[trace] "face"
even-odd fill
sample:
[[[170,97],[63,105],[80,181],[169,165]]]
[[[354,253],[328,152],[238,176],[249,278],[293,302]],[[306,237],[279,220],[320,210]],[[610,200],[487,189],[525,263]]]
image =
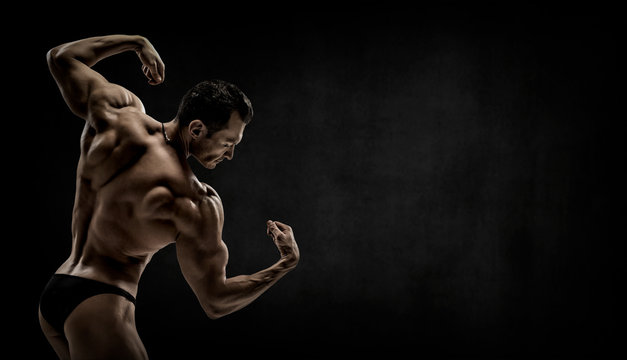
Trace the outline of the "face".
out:
[[[242,120],[238,112],[234,110],[225,128],[214,133],[211,137],[207,138],[207,129],[200,120],[195,120],[191,122],[189,127],[192,138],[190,145],[190,155],[194,156],[205,168],[214,169],[219,163],[225,159],[231,160],[233,158],[235,146],[242,140],[245,124]]]

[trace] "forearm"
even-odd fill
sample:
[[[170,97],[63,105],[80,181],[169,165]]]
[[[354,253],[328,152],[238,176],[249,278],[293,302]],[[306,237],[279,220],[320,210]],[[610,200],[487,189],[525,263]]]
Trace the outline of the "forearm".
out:
[[[126,51],[133,51],[139,49],[144,46],[146,39],[140,36],[120,35],[108,35],[110,36],[93,37],[80,40],[60,45],[52,49],[49,54],[49,58],[58,60],[69,59],[75,59],[90,67],[94,65],[99,61],[107,57]]]
[[[290,271],[295,267],[290,265],[284,258],[273,265],[265,269],[250,275],[243,275],[227,278],[221,286],[214,287],[211,295],[206,299],[208,300],[203,306],[208,315],[213,318],[217,318],[234,312],[250,304]]]
[[[271,236],[280,254],[280,259],[270,267],[250,275],[242,275],[228,278],[225,273],[228,260],[228,249],[221,237],[224,216],[221,202],[216,193],[203,198],[200,203],[174,201],[173,219],[183,218],[190,221],[175,220],[179,234],[176,241],[177,256],[183,275],[191,287],[207,315],[215,319],[234,312],[248,305],[270,288],[280,279],[297,266],[300,256],[291,227],[276,221],[268,221],[266,234]]]
[[[152,85],[156,85],[164,81],[165,70],[164,65],[155,49],[147,39],[140,36],[118,35],[109,35],[111,36],[92,37],[60,45],[50,50],[47,54],[47,59],[50,71],[58,86],[65,101],[74,114],[88,121],[89,107],[96,104],[100,105],[105,104],[115,107],[135,106],[143,110],[140,101],[124,88],[119,86],[112,86],[105,77],[92,69],[93,65],[105,58],[126,51],[135,51],[142,64],[142,71]],[[91,95],[100,90],[100,95],[93,103]]]

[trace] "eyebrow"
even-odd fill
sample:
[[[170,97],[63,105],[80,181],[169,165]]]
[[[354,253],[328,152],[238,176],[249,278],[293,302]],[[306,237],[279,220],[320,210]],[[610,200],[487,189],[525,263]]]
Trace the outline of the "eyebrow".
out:
[[[227,136],[226,141],[234,143],[238,142],[237,141],[237,139],[233,137],[228,137]]]

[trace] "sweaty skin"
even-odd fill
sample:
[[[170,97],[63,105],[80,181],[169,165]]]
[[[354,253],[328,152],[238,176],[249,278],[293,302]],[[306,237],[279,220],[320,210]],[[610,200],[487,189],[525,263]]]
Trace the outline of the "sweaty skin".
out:
[[[228,249],[221,236],[224,218],[222,203],[214,189],[198,180],[187,163],[187,158],[193,155],[205,168],[212,169],[224,159],[232,159],[235,146],[242,140],[245,124],[237,111],[233,111],[226,127],[208,138],[206,128],[199,119],[182,128],[176,118],[164,125],[147,115],[139,98],[125,88],[109,82],[90,67],[105,58],[125,51],[135,51],[142,64],[142,70],[151,85],[163,83],[165,74],[163,62],[151,43],[142,36],[115,35],[85,39],[61,45],[49,51],[47,57],[50,70],[67,104],[73,113],[86,121],[81,139],[72,222],[72,250],[68,258],[55,272],[96,280],[116,286],[136,296],[141,274],[155,253],[167,245],[176,242],[177,257],[183,274],[209,318],[217,318],[238,310],[250,303],[296,266],[299,260],[299,252],[291,227],[278,221],[267,221],[267,235],[271,236],[280,253],[279,261],[255,274],[227,278],[225,270],[228,259]],[[111,294],[100,294],[87,299],[76,307],[64,323],[64,334],[55,331],[40,314],[40,321],[43,332],[61,359],[101,358],[146,359],[147,354],[135,327],[135,306],[123,297]],[[163,129],[170,141],[166,142]]]

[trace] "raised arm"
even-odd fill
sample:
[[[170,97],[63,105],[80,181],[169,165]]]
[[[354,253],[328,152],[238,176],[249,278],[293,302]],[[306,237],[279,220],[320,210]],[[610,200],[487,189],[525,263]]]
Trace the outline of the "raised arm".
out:
[[[143,108],[140,101],[129,91],[120,86],[110,83],[100,74],[90,68],[104,58],[126,51],[135,51],[142,63],[142,70],[148,79],[150,84],[156,85],[162,82],[164,78],[164,65],[155,49],[146,38],[139,36],[117,35],[92,37],[60,45],[50,50],[47,55],[49,68],[67,104],[74,114],[88,121],[91,106],[109,105],[118,108],[129,106],[135,106]]]
[[[267,221],[267,235],[271,236],[280,253],[280,259],[269,267],[251,275],[243,275],[227,278],[226,267],[228,260],[228,250],[221,237],[223,224],[223,212],[221,202],[217,194],[210,194],[197,205],[185,200],[178,204],[175,218],[179,220],[180,235],[176,242],[177,256],[183,275],[192,288],[205,312],[212,319],[218,318],[238,310],[251,303],[297,265],[299,258],[299,252],[292,229],[288,226],[277,221]],[[198,214],[196,218],[191,212]]]

